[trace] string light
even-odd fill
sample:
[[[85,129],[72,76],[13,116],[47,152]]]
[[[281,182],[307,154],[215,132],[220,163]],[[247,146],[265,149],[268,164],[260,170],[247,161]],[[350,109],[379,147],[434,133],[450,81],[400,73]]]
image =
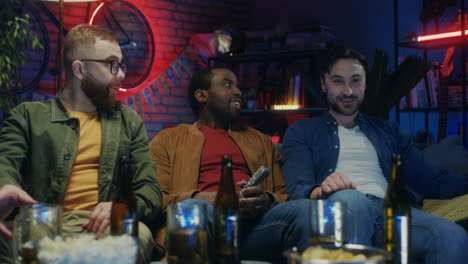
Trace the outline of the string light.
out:
[[[454,32],[450,32],[435,34],[427,35],[423,36],[419,36],[415,38],[415,41],[420,42],[422,42],[432,40],[449,38],[458,37],[462,35],[462,31],[452,31]],[[465,35],[467,35],[468,34],[468,30],[465,30]]]
[[[276,110],[296,110],[302,107],[299,105],[273,105],[273,109]]]

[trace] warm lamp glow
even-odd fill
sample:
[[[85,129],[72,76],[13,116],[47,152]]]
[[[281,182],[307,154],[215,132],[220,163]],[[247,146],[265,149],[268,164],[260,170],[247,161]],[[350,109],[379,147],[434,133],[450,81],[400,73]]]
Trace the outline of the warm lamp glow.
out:
[[[448,32],[444,33],[436,34],[421,36],[415,38],[415,41],[420,42],[432,40],[449,38],[458,37],[462,35],[462,31],[461,30],[459,31]],[[465,30],[465,35],[467,35],[468,34],[468,30]]]
[[[299,105],[273,105],[273,109],[276,110],[296,110],[302,107]]]

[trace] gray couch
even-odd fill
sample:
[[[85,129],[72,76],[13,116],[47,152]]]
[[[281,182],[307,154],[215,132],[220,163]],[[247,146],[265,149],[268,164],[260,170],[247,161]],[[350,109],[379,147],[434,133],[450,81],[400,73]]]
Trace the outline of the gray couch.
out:
[[[447,137],[440,142],[432,145],[424,149],[423,152],[424,157],[438,166],[446,169],[452,172],[468,177],[468,153],[463,145],[462,138],[457,135]],[[468,194],[462,196],[447,200],[439,200],[427,199],[423,201],[422,210],[426,212],[446,218],[455,222],[463,226],[468,231]]]

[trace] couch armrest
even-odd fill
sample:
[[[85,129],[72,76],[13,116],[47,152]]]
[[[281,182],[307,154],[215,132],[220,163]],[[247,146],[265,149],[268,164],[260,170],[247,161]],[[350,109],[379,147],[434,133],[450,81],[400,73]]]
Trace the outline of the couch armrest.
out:
[[[447,200],[438,200],[428,199],[424,200],[423,204],[422,211],[438,216],[443,217],[459,224],[463,226],[468,231],[468,194],[451,199]]]

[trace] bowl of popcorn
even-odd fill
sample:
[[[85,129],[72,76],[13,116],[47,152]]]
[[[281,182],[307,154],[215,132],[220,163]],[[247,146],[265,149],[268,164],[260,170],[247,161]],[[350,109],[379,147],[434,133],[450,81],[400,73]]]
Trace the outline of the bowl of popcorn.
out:
[[[389,260],[391,255],[382,249],[358,245],[349,244],[339,247],[330,245],[312,246],[302,251],[299,251],[294,248],[285,252],[285,256],[288,258],[289,264],[385,264]]]
[[[129,235],[115,236],[97,236],[94,234],[79,234],[68,236],[58,236],[54,238],[44,238],[37,243],[37,257],[41,264],[135,264],[137,260],[139,244],[137,239]]]

